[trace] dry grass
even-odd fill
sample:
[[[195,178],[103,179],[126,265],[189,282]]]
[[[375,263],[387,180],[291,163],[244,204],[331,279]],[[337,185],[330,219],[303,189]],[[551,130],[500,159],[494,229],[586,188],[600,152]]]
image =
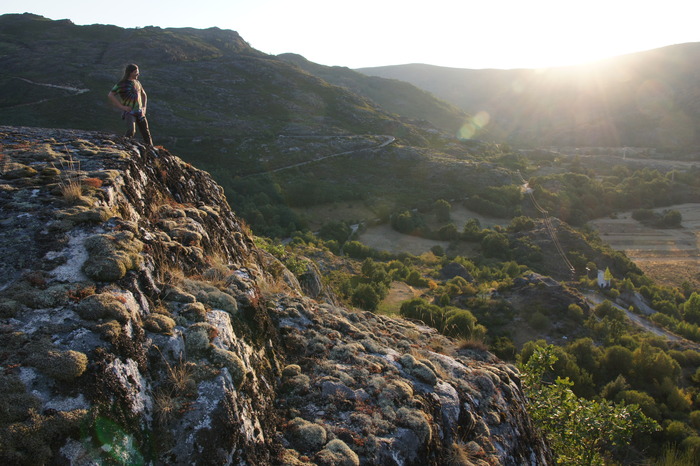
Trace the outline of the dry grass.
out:
[[[168,375],[168,384],[172,391],[171,395],[177,396],[186,394],[196,387],[196,383],[193,376],[193,368],[194,364],[189,362],[185,361],[181,354],[179,360],[176,364],[171,365],[157,346],[153,346],[160,354],[166,366]]]
[[[460,443],[453,443],[448,456],[446,460],[446,465],[451,466],[472,466],[478,463],[473,462],[474,457],[472,453],[468,447]]]
[[[228,262],[221,251],[215,251],[205,258],[209,267],[203,274],[203,278],[208,281],[212,282],[212,284],[216,286],[225,287],[227,280],[232,274],[231,270],[229,268]]]
[[[62,181],[60,191],[61,189],[61,195],[65,198],[67,202],[71,203],[75,203],[79,201],[82,197],[83,192],[82,187],[79,181],[77,182],[70,180],[66,182]]]
[[[180,410],[181,404],[180,400],[171,392],[166,390],[164,391],[161,390],[156,392],[154,396],[154,409],[157,422],[161,425],[167,425],[172,421]]]
[[[164,360],[168,369],[169,378],[169,382],[176,394],[186,394],[193,386],[195,384],[191,364],[183,360],[181,355],[179,362],[173,366],[169,364],[167,360]]]
[[[258,285],[262,295],[265,296],[270,296],[282,293],[287,294],[291,292],[291,288],[284,281],[281,277],[275,277],[267,275],[263,279],[259,281]]]
[[[0,173],[4,173],[8,171],[8,167],[11,162],[11,159],[9,155],[2,153],[0,153]],[[2,150],[2,147],[0,147],[0,150]]]
[[[489,351],[489,347],[482,338],[477,338],[473,337],[468,339],[461,339],[458,344],[458,348],[461,350],[468,350]]]
[[[677,287],[686,281],[695,287],[700,286],[698,238],[700,238],[700,211],[697,202],[670,206],[665,208],[677,210],[682,214],[683,228],[659,229],[643,225],[633,219],[631,211],[619,213],[615,218],[601,218],[589,222],[599,233],[602,240],[609,244],[613,249],[622,251],[652,279],[667,286]]]
[[[252,230],[245,220],[239,218],[239,223],[241,232],[245,235],[251,238],[255,235],[252,231]]]
[[[61,175],[59,181],[61,195],[70,203],[76,203],[82,199],[83,192],[83,188],[81,180],[80,165],[79,161],[74,161],[69,151],[66,148],[65,151],[68,155],[68,161],[61,160],[61,170],[60,168]]]

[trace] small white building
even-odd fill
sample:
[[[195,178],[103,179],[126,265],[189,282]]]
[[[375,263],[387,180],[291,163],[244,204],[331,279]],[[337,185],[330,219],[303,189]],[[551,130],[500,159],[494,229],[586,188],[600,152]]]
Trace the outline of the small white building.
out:
[[[612,275],[608,267],[606,270],[598,270],[597,280],[599,288],[610,288],[611,286]]]

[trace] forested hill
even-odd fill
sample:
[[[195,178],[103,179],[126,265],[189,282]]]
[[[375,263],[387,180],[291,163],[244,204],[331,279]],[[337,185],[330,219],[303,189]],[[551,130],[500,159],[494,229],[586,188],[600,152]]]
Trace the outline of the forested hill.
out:
[[[595,146],[627,146],[688,149],[700,145],[700,86],[700,43],[687,43],[613,58],[585,65],[543,69],[481,70],[449,68],[417,64],[358,69],[361,73],[409,82],[461,108],[472,115],[488,115],[487,134],[492,137],[536,145]]]
[[[282,236],[304,227],[304,222],[287,206],[364,199],[381,202],[381,210],[393,210],[397,204],[416,204],[416,196],[436,198],[462,196],[463,184],[448,183],[448,179],[473,179],[480,184],[503,183],[503,171],[483,166],[480,173],[464,161],[471,161],[470,149],[453,136],[465,114],[411,85],[367,77],[346,69],[346,73],[374,85],[380,82],[382,91],[369,96],[372,86],[349,86],[332,84],[296,63],[256,51],[234,31],[216,29],[168,28],[148,27],[133,30],[103,25],[78,26],[67,20],[53,21],[33,14],[0,16],[0,123],[10,125],[97,130],[121,134],[124,130],[120,115],[108,104],[107,93],[122,74],[125,63],[136,62],[140,67],[140,80],[148,93],[148,115],[154,142],[183,154],[187,161],[211,173],[235,202],[234,207],[259,234]],[[396,105],[387,111],[375,99],[383,96],[384,103],[394,100],[413,102],[403,115]],[[328,158],[341,153],[344,157]]]
[[[134,62],[140,65],[142,81],[149,95],[149,109],[154,137],[178,148],[195,138],[224,138],[224,148],[235,150],[239,142],[235,138],[262,138],[277,134],[388,134],[400,137],[411,145],[425,143],[423,130],[378,107],[376,103],[345,88],[333,85],[283,60],[254,50],[237,32],[215,28],[205,29],[151,27],[128,29],[104,25],[78,26],[67,20],[54,21],[31,14],[0,16],[0,119],[6,124],[80,128],[102,130],[121,127],[117,112],[111,112],[105,95],[122,74],[125,64]],[[435,99],[422,102],[425,107],[444,105]],[[421,94],[425,92],[413,88],[413,92]]]

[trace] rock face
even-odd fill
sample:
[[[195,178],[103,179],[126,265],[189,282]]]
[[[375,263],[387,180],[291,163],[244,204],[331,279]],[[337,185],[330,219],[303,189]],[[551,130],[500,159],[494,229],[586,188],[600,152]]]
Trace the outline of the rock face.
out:
[[[252,236],[232,213],[220,187],[207,175],[160,148],[157,154],[134,142],[99,133],[7,127],[0,127],[0,393],[0,457],[4,464],[96,464],[106,462],[168,464],[312,464],[327,465],[382,464],[551,464],[551,452],[533,427],[525,409],[517,371],[481,349],[457,349],[451,340],[411,323],[349,309],[305,295],[301,287],[254,246]],[[306,276],[305,283],[321,282]]]

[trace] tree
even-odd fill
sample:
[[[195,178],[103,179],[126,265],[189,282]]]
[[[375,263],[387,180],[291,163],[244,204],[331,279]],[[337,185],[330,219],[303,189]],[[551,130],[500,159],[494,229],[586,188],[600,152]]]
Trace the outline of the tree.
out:
[[[446,222],[450,221],[451,208],[452,208],[451,204],[447,201],[443,199],[438,199],[434,204],[433,209],[435,213],[438,222]]]
[[[633,353],[629,349],[622,346],[615,345],[607,348],[606,349],[601,361],[601,374],[604,380],[611,380],[620,375],[627,377],[630,373],[633,357]]]
[[[682,214],[677,210],[673,209],[664,212],[660,220],[660,226],[668,228],[677,228],[681,227],[682,221]]]
[[[574,356],[579,367],[593,374],[597,372],[599,367],[599,362],[602,356],[602,350],[595,344],[591,338],[581,338],[570,344],[566,349],[568,353]]]
[[[629,442],[634,434],[641,432],[652,432],[658,429],[658,424],[644,415],[638,406],[634,405],[627,406],[615,404],[607,400],[595,401],[577,397],[571,389],[572,383],[567,379],[558,378],[552,383],[545,382],[545,375],[556,361],[553,344],[542,348],[535,348],[534,353],[520,369],[523,374],[523,387],[528,400],[528,410],[533,420],[543,431],[550,443],[559,463],[564,464],[589,465],[602,465],[605,451],[610,448],[624,448]]]
[[[654,383],[661,384],[666,377],[676,383],[681,373],[680,365],[670,356],[661,349],[644,342],[642,345],[633,352],[632,367],[633,385],[636,381],[636,387],[651,388]]]
[[[318,233],[318,236],[326,240],[334,240],[341,244],[345,243],[350,236],[351,232],[351,228],[344,222],[333,221],[335,222],[329,222],[322,225]]]
[[[526,231],[530,230],[534,228],[534,221],[530,217],[524,216],[520,216],[512,219],[508,226],[508,230],[512,232],[517,232]]]
[[[477,327],[477,320],[471,312],[467,310],[455,308],[448,308],[447,313],[448,316],[444,323],[444,331],[447,335],[469,339],[476,336],[475,331]]]
[[[373,311],[376,310],[381,300],[379,295],[371,285],[362,283],[356,287],[352,297],[352,304],[369,311]]]
[[[477,218],[470,218],[465,224],[462,234],[462,239],[466,241],[480,241],[482,237],[482,230],[480,222]]]
[[[490,257],[494,257],[504,259],[508,259],[510,252],[509,242],[508,238],[505,234],[493,231],[487,234],[481,241],[481,247],[485,256]]]
[[[700,296],[697,292],[693,292],[683,306],[683,318],[687,321],[691,323],[696,325],[700,324]]]
[[[459,233],[456,227],[452,222],[448,224],[443,226],[438,230],[438,238],[441,240],[450,241],[455,240],[459,238]]]
[[[443,327],[443,310],[438,306],[430,304],[421,298],[413,298],[415,299],[403,302],[400,308],[400,314],[407,318],[420,320],[426,324],[439,329]]]

